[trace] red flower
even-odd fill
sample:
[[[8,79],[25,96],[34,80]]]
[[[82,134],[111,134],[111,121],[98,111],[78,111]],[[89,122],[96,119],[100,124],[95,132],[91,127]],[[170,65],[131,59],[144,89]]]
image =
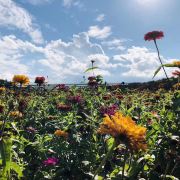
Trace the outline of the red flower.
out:
[[[41,76],[43,77],[36,77],[35,80],[35,84],[36,82],[39,86],[40,85],[44,84],[45,80],[45,77]]]
[[[147,32],[149,33],[145,34],[144,38],[146,42],[148,39],[148,41],[152,40],[161,39],[163,36],[164,38],[164,33],[161,31],[154,31],[150,32]]]
[[[172,75],[175,76],[180,76],[180,71],[176,70],[173,72],[172,71]]]

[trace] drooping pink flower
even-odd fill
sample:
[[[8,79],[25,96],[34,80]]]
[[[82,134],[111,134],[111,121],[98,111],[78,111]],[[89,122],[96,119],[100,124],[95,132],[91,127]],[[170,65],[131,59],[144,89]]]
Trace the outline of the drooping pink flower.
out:
[[[144,37],[145,41],[149,40],[148,41],[159,39],[161,39],[163,36],[164,38],[164,33],[161,31],[154,31],[146,33]]]
[[[60,160],[54,157],[50,157],[52,158],[48,158],[48,159],[43,161],[43,164],[46,166],[52,166],[56,165],[59,161]]]

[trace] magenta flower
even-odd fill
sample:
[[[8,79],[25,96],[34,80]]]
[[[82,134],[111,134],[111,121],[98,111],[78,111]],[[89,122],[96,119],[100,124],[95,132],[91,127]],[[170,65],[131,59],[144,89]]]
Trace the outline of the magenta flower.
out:
[[[56,165],[59,161],[57,158],[53,157],[52,158],[48,158],[48,159],[43,161],[43,164],[46,166],[52,166]]]
[[[116,114],[114,113],[118,110],[118,106],[114,104],[113,105],[106,107],[107,106],[103,106],[100,108],[100,112],[103,116],[104,115],[106,114],[110,116]]]

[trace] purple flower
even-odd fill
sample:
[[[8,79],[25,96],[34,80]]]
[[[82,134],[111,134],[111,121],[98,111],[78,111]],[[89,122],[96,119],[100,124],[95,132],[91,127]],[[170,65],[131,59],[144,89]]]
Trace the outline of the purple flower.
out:
[[[106,114],[110,116],[110,115],[114,115],[118,108],[118,106],[114,104],[115,105],[107,106],[109,107],[103,106],[100,108],[100,113],[104,115]]]
[[[43,161],[43,164],[46,166],[52,166],[56,165],[59,161],[57,158],[53,157],[49,158],[48,159]]]

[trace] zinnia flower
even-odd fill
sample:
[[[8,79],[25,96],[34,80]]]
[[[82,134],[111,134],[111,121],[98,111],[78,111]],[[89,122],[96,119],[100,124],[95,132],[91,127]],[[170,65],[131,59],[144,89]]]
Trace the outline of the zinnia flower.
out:
[[[20,85],[24,85],[24,86],[29,84],[30,81],[28,77],[24,75],[14,75],[13,79],[13,83],[18,84],[19,82]]]
[[[16,118],[21,118],[23,116],[21,112],[17,111],[11,111],[9,115]]]
[[[180,87],[180,83],[177,83],[173,85],[174,90],[175,89],[179,89]]]
[[[68,133],[64,131],[60,130],[57,130],[53,133],[57,136],[60,136],[66,138],[68,137]]]
[[[79,95],[75,96],[70,96],[68,97],[68,101],[72,103],[78,103],[78,104],[82,102],[83,100],[83,98]]]
[[[153,40],[160,39],[163,37],[164,37],[164,33],[161,31],[154,31],[150,32],[147,32],[149,33],[145,34],[144,38],[147,42],[147,39],[149,41]]]
[[[58,84],[56,87],[58,90],[65,91],[65,92],[69,90],[69,87],[64,84]]]
[[[57,158],[53,157],[49,158],[48,159],[43,161],[43,164],[46,166],[52,166],[56,165],[59,161]]]
[[[1,93],[5,92],[6,88],[4,87],[0,87],[0,93]]]
[[[173,65],[180,68],[180,61],[175,61],[174,60]]]
[[[135,151],[142,150],[146,150],[147,147],[145,138],[146,134],[146,128],[136,125],[136,123],[131,119],[133,118],[123,116],[120,112],[116,112],[115,115],[111,116],[105,115],[107,116],[103,119],[103,123],[101,123],[99,130],[98,128],[98,133],[103,134],[108,134],[112,136],[116,139],[117,142],[120,141],[124,143],[128,148]]]
[[[100,108],[100,113],[104,115],[114,115],[118,108],[118,106],[114,104],[115,105],[107,106],[109,107],[103,106]]]
[[[36,77],[35,79],[35,83],[37,83],[40,87],[43,83],[44,85],[45,80],[45,77],[41,76],[43,77]]]

